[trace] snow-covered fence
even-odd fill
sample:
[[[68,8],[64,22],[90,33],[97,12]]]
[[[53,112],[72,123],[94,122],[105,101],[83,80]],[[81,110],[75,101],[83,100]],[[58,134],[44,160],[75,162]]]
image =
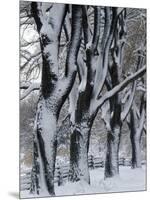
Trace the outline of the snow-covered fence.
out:
[[[59,186],[61,185],[68,180],[69,176],[69,166],[67,163],[66,165],[60,166],[61,165],[56,166],[55,171],[55,175],[54,182]],[[21,173],[20,184],[21,191],[26,190],[30,190],[31,178],[31,171],[29,170]],[[93,155],[89,155],[88,159],[88,163],[89,167],[91,170],[97,168],[103,168],[104,166],[104,161],[102,161],[100,157],[94,157]],[[131,161],[130,159],[120,158],[119,161],[119,165],[122,166],[131,166]],[[142,164],[146,164],[146,161],[142,161]]]
[[[93,158],[93,168],[97,168],[104,167],[104,161],[102,161],[100,157],[97,157]]]

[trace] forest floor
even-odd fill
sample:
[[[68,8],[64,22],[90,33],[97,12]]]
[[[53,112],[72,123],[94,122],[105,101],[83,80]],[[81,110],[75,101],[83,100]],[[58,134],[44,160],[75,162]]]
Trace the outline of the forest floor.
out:
[[[104,180],[104,168],[100,168],[92,170],[90,170],[90,175],[91,183],[89,186],[87,183],[83,182],[72,183],[68,182],[64,183],[64,185],[55,187],[56,196],[70,195],[89,194],[104,193],[119,192],[140,191],[146,190],[146,167],[144,166],[140,169],[131,169],[131,167],[127,167],[124,166],[120,167],[120,175],[117,177]],[[24,191],[20,193],[22,198],[33,197],[33,195],[31,196],[28,191]],[[42,194],[37,197],[46,196],[48,195]]]

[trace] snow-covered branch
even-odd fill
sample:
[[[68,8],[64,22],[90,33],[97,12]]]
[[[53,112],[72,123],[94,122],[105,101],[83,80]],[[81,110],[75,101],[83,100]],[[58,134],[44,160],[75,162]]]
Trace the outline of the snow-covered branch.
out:
[[[112,8],[112,20],[111,17],[111,9],[109,8],[105,8],[105,21],[104,30],[102,38],[102,40],[100,48],[100,52],[99,61],[97,64],[96,74],[94,83],[93,96],[95,99],[101,95],[101,92],[103,88],[106,78],[108,70],[108,65],[110,49],[111,45],[112,45],[114,33],[116,29],[118,15],[117,17],[117,10],[116,8]]]
[[[92,46],[94,55],[98,55],[99,54],[98,49],[99,40],[100,36],[100,32],[101,20],[101,7],[95,7],[94,10],[94,20],[95,18],[94,22],[95,24],[94,28],[93,39],[92,44],[93,44]]]
[[[108,101],[106,101],[101,108],[101,113],[102,111],[101,117],[105,124],[107,131],[111,131],[110,122],[110,105]]]
[[[141,120],[141,114],[136,104],[135,103],[134,101],[133,108],[134,106],[136,116],[138,120]],[[143,127],[143,129],[145,133],[147,132],[146,127],[144,122]],[[143,109],[145,109],[145,106],[143,106],[142,110],[144,113]],[[146,116],[146,112],[145,110],[145,114]]]
[[[81,6],[73,6],[72,19],[73,23],[72,21],[71,30],[71,34],[70,45],[69,45],[67,57],[66,64],[65,76],[68,77],[72,76],[74,71],[78,70],[76,68],[78,52],[80,47],[81,38],[82,22],[82,10]]]
[[[95,106],[96,110],[95,111],[101,107],[104,103],[106,101],[117,93],[123,90],[128,84],[144,75],[144,74],[146,71],[146,66],[143,66],[142,68],[133,74],[128,77],[123,81],[119,84],[117,85],[111,90],[105,93],[102,97],[97,99],[97,102]]]
[[[125,104],[124,108],[121,114],[121,121],[123,122],[126,118],[129,112],[133,102],[135,94],[136,88],[136,81],[134,81],[130,94],[128,99]]]

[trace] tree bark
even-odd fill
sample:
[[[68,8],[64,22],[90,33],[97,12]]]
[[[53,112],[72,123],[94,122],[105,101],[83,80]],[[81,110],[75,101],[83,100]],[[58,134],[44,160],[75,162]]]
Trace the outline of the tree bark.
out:
[[[120,94],[117,94],[113,97],[109,99],[110,107],[110,122],[108,131],[107,136],[107,148],[106,152],[105,169],[105,178],[113,177],[119,174],[119,148],[121,132],[122,127],[121,114],[122,109],[121,100]],[[112,69],[112,78],[111,76],[113,86],[117,85],[119,81],[119,77],[116,64],[114,65]]]
[[[107,133],[107,148],[105,164],[105,178],[107,178],[115,176],[119,174],[119,158],[118,154],[119,152],[120,136],[120,131],[121,131],[119,126],[114,127],[114,130],[111,130],[111,131]]]
[[[90,184],[90,178],[88,164],[88,155],[89,141],[90,127],[86,126],[88,127],[76,128],[78,127],[74,128],[72,135],[71,133],[71,138],[70,143],[71,141],[70,148],[70,171],[69,180],[73,182],[81,181],[82,180]]]
[[[130,136],[131,140],[132,149],[132,153],[131,166],[133,168],[140,168],[142,167],[141,162],[141,151],[140,142],[140,138],[137,138],[135,134],[135,131],[134,133],[132,132]]]
[[[142,167],[141,162],[141,153],[140,140],[141,134],[138,134],[138,132],[136,126],[136,116],[134,108],[133,107],[130,111],[130,123],[129,121],[128,125],[130,129],[130,136],[132,149],[132,153],[131,166],[133,169],[136,168],[140,168]]]

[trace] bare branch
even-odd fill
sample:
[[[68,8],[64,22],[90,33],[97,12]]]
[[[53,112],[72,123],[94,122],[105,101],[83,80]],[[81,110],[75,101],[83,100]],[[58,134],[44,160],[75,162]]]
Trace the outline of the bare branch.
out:
[[[26,89],[24,93],[21,95],[20,100],[22,100],[26,98],[32,91],[39,90],[40,88],[40,83],[32,83],[31,85],[27,84],[22,84],[20,87],[20,89]]]
[[[26,59],[27,61],[22,66],[20,66],[20,69],[23,70],[29,63],[32,59],[35,59],[37,57],[37,59],[40,59],[41,56],[41,52],[38,52],[30,56],[29,58],[26,57]],[[33,62],[35,62],[35,60]],[[24,55],[25,56],[25,55]],[[40,57],[39,57],[40,56]],[[25,58],[25,57],[24,57]]]

